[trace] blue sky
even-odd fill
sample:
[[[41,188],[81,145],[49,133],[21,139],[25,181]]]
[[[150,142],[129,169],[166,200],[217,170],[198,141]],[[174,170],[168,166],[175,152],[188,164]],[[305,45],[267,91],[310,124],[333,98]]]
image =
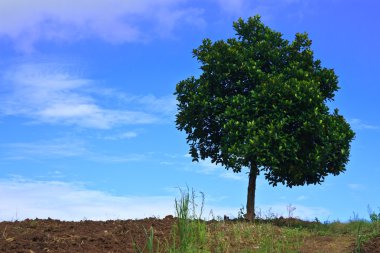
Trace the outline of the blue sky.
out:
[[[247,177],[245,173],[235,174],[204,160],[197,164],[191,162],[184,134],[175,129],[176,100],[173,94],[176,84],[181,80],[200,73],[198,64],[191,54],[192,49],[199,46],[203,38],[224,39],[235,36],[231,24],[238,19],[260,14],[264,23],[283,33],[285,38],[291,40],[296,32],[309,32],[316,58],[321,59],[323,66],[334,68],[339,78],[341,88],[331,106],[339,108],[357,134],[352,144],[350,161],[346,172],[336,177],[329,176],[322,185],[288,188],[281,186],[273,188],[260,176],[258,180],[256,203],[263,216],[272,213],[286,216],[289,203],[296,208],[294,215],[305,219],[346,220],[355,216],[368,217],[367,206],[377,211],[380,206],[379,192],[380,164],[379,69],[380,49],[379,16],[380,2],[372,0],[232,0],[92,0],[65,1],[61,0],[0,0],[0,220],[48,217],[67,220],[140,218],[154,215],[161,217],[174,212],[174,198],[179,196],[179,188],[188,186],[205,193],[206,208],[205,217],[210,218],[209,211],[213,210],[214,215],[236,216],[239,210],[246,202]]]

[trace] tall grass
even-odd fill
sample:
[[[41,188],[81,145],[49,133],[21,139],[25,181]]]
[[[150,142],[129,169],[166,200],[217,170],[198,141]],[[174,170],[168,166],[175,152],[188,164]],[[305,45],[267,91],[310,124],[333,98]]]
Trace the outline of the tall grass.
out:
[[[147,235],[147,241],[144,247],[142,247],[138,245],[134,242],[133,243],[134,248],[135,252],[139,253],[143,253],[147,251],[150,253],[153,253],[154,251],[154,230],[152,226],[149,230],[149,232],[144,228],[145,235]],[[157,247],[156,252],[159,252],[159,248],[158,249]]]
[[[173,253],[179,252],[183,253],[190,252],[208,252],[203,250],[205,250],[207,239],[207,231],[206,224],[202,218],[203,211],[204,205],[204,195],[201,191],[201,204],[198,209],[196,201],[196,192],[192,189],[191,193],[187,187],[186,191],[181,190],[181,197],[179,200],[175,199],[175,207],[176,215],[177,219],[176,224],[173,228],[172,233],[172,243],[169,248],[168,252]]]
[[[154,232],[152,227],[149,231],[145,230],[147,237],[147,241],[145,246],[141,248],[135,247],[135,252],[140,253],[146,252],[153,253],[165,252],[172,253],[236,253],[240,252],[245,253],[284,253],[301,252],[305,243],[309,240],[324,237],[336,238],[338,243],[340,237],[347,238],[344,240],[352,243],[354,252],[360,252],[364,243],[374,237],[380,235],[380,215],[373,212],[370,213],[371,221],[355,219],[348,223],[334,222],[328,222],[322,223],[317,219],[313,222],[307,222],[295,219],[285,219],[276,217],[272,215],[266,219],[258,219],[253,223],[238,219],[234,221],[214,220],[210,221],[206,221],[202,218],[204,207],[204,194],[202,193],[198,196],[195,191],[187,189],[181,192],[181,197],[175,200],[175,213],[176,219],[172,229],[170,237],[163,243],[158,242],[154,245]],[[337,243],[336,247],[341,247],[342,244]],[[196,203],[200,196],[200,204]]]

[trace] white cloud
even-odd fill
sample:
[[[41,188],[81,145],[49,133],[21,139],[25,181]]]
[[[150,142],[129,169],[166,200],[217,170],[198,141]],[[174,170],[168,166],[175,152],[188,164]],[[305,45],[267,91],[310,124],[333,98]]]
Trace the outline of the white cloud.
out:
[[[186,6],[186,1],[180,0],[86,0],[67,1],[61,0],[16,0],[0,0],[0,14],[2,21],[0,28],[0,36],[7,36],[15,42],[18,48],[24,51],[33,51],[33,44],[40,40],[74,41],[92,37],[96,37],[110,43],[122,43],[134,41],[145,41],[153,36],[164,36],[171,35],[174,29],[180,25],[187,24],[198,26],[204,25],[201,9]]]
[[[71,183],[59,181],[42,181],[26,180],[22,178],[14,178],[16,179],[6,181],[4,180],[0,181],[0,197],[1,201],[0,210],[0,220],[13,220],[17,219],[22,220],[28,218],[51,218],[65,220],[80,220],[85,218],[92,220],[127,219],[143,218],[155,216],[163,217],[169,214],[174,214],[174,199],[179,197],[179,192],[171,193],[173,195],[157,196],[116,196],[102,191],[86,189],[84,185],[80,183]],[[215,215],[236,215],[239,208],[223,207],[214,205],[208,206],[207,204],[204,208],[203,217],[208,218],[212,218],[209,214],[211,209]]]
[[[164,161],[160,162],[161,165],[172,166],[170,165],[175,165],[175,163],[173,162]]]
[[[244,172],[236,173],[235,173],[231,171],[226,171],[222,173],[221,172],[220,177],[227,179],[230,179],[239,181],[241,180],[245,180],[248,178],[243,176],[246,174],[241,174]]]
[[[291,205],[292,208],[295,208],[292,213],[292,216],[298,218],[306,220],[313,220],[317,217],[320,221],[325,221],[329,219],[331,215],[330,211],[324,208],[320,207],[316,207],[300,205]],[[269,205],[271,204],[262,205],[258,204],[257,207],[256,214],[261,216],[265,218],[265,217],[273,215],[276,217],[281,217],[279,216],[288,217],[289,215],[289,204],[277,204]]]
[[[146,96],[126,96],[120,95],[113,97],[116,92],[110,92],[103,94],[99,93],[93,80],[80,77],[79,75],[69,67],[62,64],[44,63],[29,63],[27,64],[21,64],[8,69],[4,74],[0,84],[0,114],[7,115],[20,115],[29,117],[40,123],[62,124],[90,128],[107,129],[122,125],[143,124],[149,124],[159,122],[165,117],[174,115],[175,105],[175,99],[171,96],[164,97]],[[121,100],[121,103],[116,105],[120,107],[115,108],[115,104],[105,106],[102,98],[114,99],[123,99],[127,97],[126,101]],[[129,134],[122,137],[134,137]]]
[[[247,178],[244,169],[240,172],[239,173],[235,173],[231,170],[226,170],[226,168],[219,164],[212,163],[210,158],[206,158],[205,160],[201,160],[200,158],[198,162],[193,162],[191,166],[195,166],[194,167],[196,173],[204,174],[212,176],[217,176],[225,179],[232,180],[246,180]],[[186,154],[182,157],[186,158],[186,160],[191,159],[191,155],[190,154]],[[186,170],[191,170],[187,168],[186,168]],[[180,167],[184,167],[186,166],[182,166]]]
[[[219,4],[221,9],[226,12],[230,13],[237,14],[243,13],[245,8],[248,5],[249,1],[245,0],[233,0],[235,1],[227,0],[218,0],[218,4]]]
[[[256,1],[244,0],[237,0],[233,1],[229,0],[215,0],[221,9],[226,13],[237,17],[252,16],[259,14],[265,20],[270,20],[277,16],[284,16],[284,12],[286,11],[288,17],[294,17],[298,20],[302,19],[306,11],[310,12],[313,9],[309,7],[313,2],[313,0],[260,0]],[[289,6],[296,7],[288,10],[287,9]]]
[[[147,158],[147,155],[143,154],[135,154],[117,155],[113,155],[95,154],[90,155],[87,159],[98,162],[111,163],[121,163],[134,162],[143,160]]]
[[[195,164],[200,168],[196,171],[199,173],[204,174],[213,174],[217,171],[225,168],[220,167],[220,166],[213,163],[212,163],[210,159],[206,159],[204,160],[199,160],[199,162],[193,164]]]
[[[348,187],[352,190],[361,190],[365,189],[365,186],[361,184],[351,183],[352,184],[348,184]]]
[[[104,137],[103,139],[108,140],[117,140],[130,139],[134,138],[138,136],[138,133],[131,131],[127,131],[129,132],[125,132],[109,136]]]
[[[69,158],[78,157],[90,161],[106,163],[124,163],[140,161],[145,159],[149,156],[147,154],[129,153],[131,154],[112,155],[96,151],[89,149],[86,143],[78,139],[67,138],[65,139],[55,139],[47,141],[24,142],[14,143],[8,143],[0,144],[0,154],[2,154],[2,159],[7,160],[45,159],[56,158]]]
[[[89,190],[78,184],[55,181],[35,181],[14,180],[10,181],[0,181],[1,192],[0,197],[2,201],[0,208],[1,219],[6,220],[32,218],[46,218],[50,217],[65,220],[80,220],[84,218],[95,220],[142,218],[154,216],[163,216],[173,213],[173,202],[174,198],[171,196],[115,196],[104,192],[93,190]]]
[[[1,144],[0,148],[3,149],[4,159],[11,160],[17,160],[30,158],[47,157],[73,157],[87,155],[88,151],[83,142],[78,140],[68,139],[55,139],[55,140],[40,142],[29,143],[25,142],[15,143]]]
[[[173,95],[158,97],[151,94],[149,95],[142,95],[142,96],[127,94],[123,93],[118,90],[115,90],[110,88],[104,89],[98,88],[91,91],[96,94],[113,99],[116,99],[123,102],[128,103],[133,103],[137,105],[141,108],[154,112],[158,112],[161,114],[172,115],[176,112],[177,106],[176,107],[177,102],[176,97]]]
[[[297,197],[297,201],[302,201],[308,199],[308,197],[304,195],[300,195],[302,196]]]
[[[355,129],[360,130],[375,130],[380,129],[380,126],[368,124],[363,122],[362,120],[356,118],[349,120],[350,125]]]
[[[143,105],[150,110],[156,112],[162,112],[168,115],[173,115],[177,108],[176,103],[177,105],[177,101],[175,96],[163,96],[165,97],[158,98],[152,95],[146,95],[148,96],[135,97],[135,101],[140,104]]]

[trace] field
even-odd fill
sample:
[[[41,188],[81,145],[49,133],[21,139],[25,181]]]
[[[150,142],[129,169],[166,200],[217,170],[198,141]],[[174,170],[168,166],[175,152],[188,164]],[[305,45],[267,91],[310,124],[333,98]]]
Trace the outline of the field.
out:
[[[68,222],[50,219],[36,219],[32,220],[1,222],[0,227],[1,236],[0,241],[0,252],[23,252],[28,253],[51,252],[114,252],[146,252],[150,253],[163,252],[229,252],[233,253],[244,252],[284,252],[321,253],[356,252],[375,253],[380,252],[380,214],[370,213],[370,221],[358,220],[353,220],[347,223],[336,222],[304,221],[290,217],[266,217],[265,219],[258,217],[255,222],[246,222],[240,214],[237,219],[231,220],[219,217],[213,220],[205,221],[199,218],[202,214],[203,200],[198,210],[194,200],[194,193],[183,193],[181,199],[175,201],[176,211],[176,217],[169,215],[162,219],[156,218],[148,218],[140,220],[121,220],[97,221],[83,220],[79,222]]]

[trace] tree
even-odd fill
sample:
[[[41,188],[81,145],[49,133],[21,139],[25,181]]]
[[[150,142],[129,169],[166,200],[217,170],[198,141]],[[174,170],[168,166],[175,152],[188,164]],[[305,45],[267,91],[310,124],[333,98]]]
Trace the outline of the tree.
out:
[[[177,84],[175,93],[177,100],[176,126],[180,130],[186,132],[191,155],[194,161],[209,158],[212,163],[219,164],[238,173],[245,167],[249,169],[249,181],[247,199],[247,210],[246,219],[254,220],[256,181],[257,176],[262,172],[269,183],[274,186],[280,183],[289,187],[321,183],[328,174],[338,175],[345,170],[345,166],[349,160],[350,144],[355,135],[349,125],[336,109],[331,113],[326,103],[334,99],[334,94],[338,89],[338,79],[333,69],[323,68],[320,60],[315,60],[311,48],[311,41],[306,33],[296,33],[294,41],[290,42],[282,38],[282,34],[271,29],[262,23],[258,15],[245,21],[240,19],[233,24],[237,37],[213,42],[209,39],[204,39],[202,44],[192,52],[200,63],[202,72],[197,79],[193,76]]]

